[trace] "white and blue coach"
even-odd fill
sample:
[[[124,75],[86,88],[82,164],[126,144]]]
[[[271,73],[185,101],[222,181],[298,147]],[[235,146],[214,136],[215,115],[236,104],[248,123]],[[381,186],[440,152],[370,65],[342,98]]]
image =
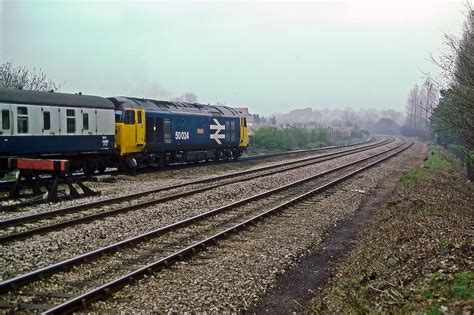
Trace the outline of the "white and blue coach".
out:
[[[105,169],[113,158],[115,126],[114,121],[114,104],[107,99],[95,96],[49,92],[28,91],[17,89],[0,88],[0,175],[7,172],[7,161],[9,157],[58,158],[70,160],[71,170],[78,170],[91,171]]]

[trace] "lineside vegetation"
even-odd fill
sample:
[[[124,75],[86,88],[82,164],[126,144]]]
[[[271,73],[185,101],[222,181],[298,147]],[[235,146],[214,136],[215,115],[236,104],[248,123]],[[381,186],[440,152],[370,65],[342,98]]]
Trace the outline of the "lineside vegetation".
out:
[[[398,189],[382,213],[369,225],[364,229],[357,239],[354,247],[332,273],[334,276],[320,295],[316,297],[311,306],[311,311],[318,313],[414,313],[426,314],[459,313],[468,314],[474,309],[474,273],[472,269],[472,227],[474,223],[472,215],[472,208],[474,192],[471,184],[466,184],[466,179],[459,168],[456,160],[438,147],[433,147],[425,164],[402,177]]]
[[[270,152],[281,152],[295,150],[316,148],[336,144],[336,142],[330,140],[328,129],[320,129],[306,128],[294,126],[283,128],[272,126],[264,126],[255,130],[254,134],[249,136],[250,140],[249,147],[247,153],[250,154],[254,154]],[[355,141],[360,140],[368,136],[368,132],[361,130],[355,129],[351,132],[350,137],[339,139],[338,143],[344,143],[351,140]]]

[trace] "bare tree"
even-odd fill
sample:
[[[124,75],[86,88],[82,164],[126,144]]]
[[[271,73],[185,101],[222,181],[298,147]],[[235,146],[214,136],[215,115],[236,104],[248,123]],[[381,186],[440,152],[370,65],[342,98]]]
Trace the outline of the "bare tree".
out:
[[[7,62],[0,65],[0,86],[6,88],[15,88],[28,90],[45,91],[55,91],[60,88],[61,85],[54,82],[40,69],[32,68],[34,69],[30,70],[24,67],[18,66],[13,65],[12,62]]]
[[[431,131],[430,132],[429,120],[434,108],[435,108],[439,98],[439,92],[432,80],[428,77],[420,87],[416,83],[409,93],[407,101],[406,112],[407,117],[402,133],[409,136],[418,136],[426,138],[430,137]]]
[[[410,91],[408,96],[406,109],[407,113],[407,123],[406,123],[409,127],[413,129],[417,129],[418,123],[418,111],[419,97],[420,99],[419,92],[419,88],[417,84],[416,83]]]
[[[439,91],[435,84],[430,77],[427,77],[423,85],[422,89],[423,93],[422,106],[421,105],[423,112],[424,110],[425,118],[426,128],[428,128],[428,125],[429,119],[432,113],[438,102],[439,98]]]
[[[346,108],[343,112],[342,114],[342,118],[346,127],[352,127],[356,125],[357,125],[357,117],[354,111],[350,108]]]

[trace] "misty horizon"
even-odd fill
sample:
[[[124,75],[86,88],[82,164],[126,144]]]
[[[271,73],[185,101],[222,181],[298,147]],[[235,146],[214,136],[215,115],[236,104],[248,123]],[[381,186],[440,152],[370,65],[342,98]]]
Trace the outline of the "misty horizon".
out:
[[[437,57],[442,51],[442,33],[459,33],[463,20],[463,1],[418,2],[410,3],[353,1],[289,3],[247,2],[205,3],[187,2],[97,2],[3,1],[0,8],[1,24],[1,41],[0,58],[3,62],[12,61],[15,65],[40,68],[56,82],[65,82],[58,92],[82,93],[109,97],[121,95],[161,99],[171,99],[187,92],[194,93],[200,103],[219,103],[234,107],[248,107],[252,113],[267,115],[286,113],[298,108],[329,109],[392,109],[403,112],[410,87],[422,81],[425,73],[437,74],[439,70],[430,59],[430,53]]]

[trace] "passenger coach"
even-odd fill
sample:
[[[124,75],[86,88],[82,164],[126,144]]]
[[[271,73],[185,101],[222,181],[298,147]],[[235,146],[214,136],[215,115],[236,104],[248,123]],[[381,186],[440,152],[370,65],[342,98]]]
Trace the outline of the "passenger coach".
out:
[[[102,170],[112,162],[114,147],[114,104],[103,97],[47,92],[28,91],[0,88],[0,174],[7,172],[7,158],[14,156],[33,157],[66,158],[71,161],[71,169],[76,170],[82,169],[91,172],[97,169]]]

